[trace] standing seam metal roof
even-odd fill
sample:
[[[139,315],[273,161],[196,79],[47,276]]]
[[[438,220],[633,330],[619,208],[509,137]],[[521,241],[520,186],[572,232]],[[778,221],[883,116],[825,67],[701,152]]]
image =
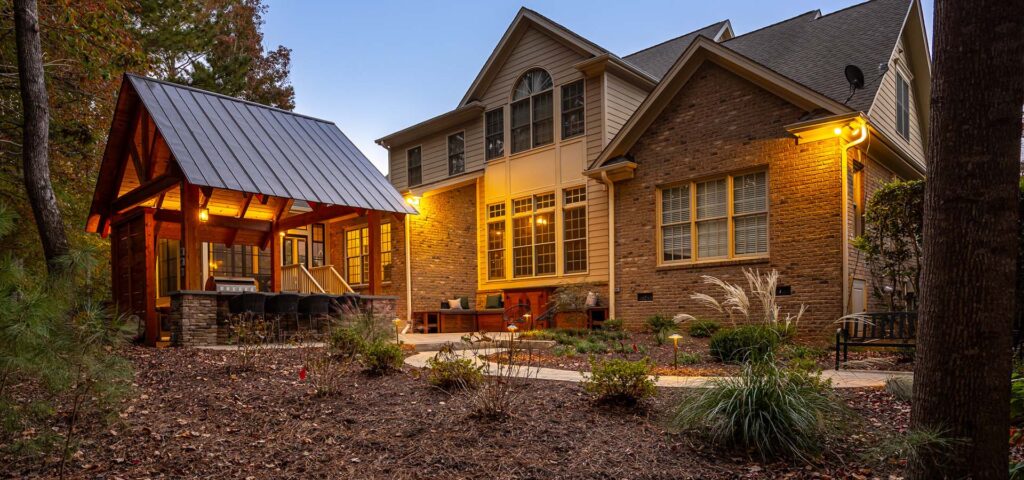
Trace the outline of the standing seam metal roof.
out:
[[[194,88],[129,74],[128,78],[156,125],[188,181],[196,185],[269,195],[306,201],[399,213],[417,213],[334,123]]]

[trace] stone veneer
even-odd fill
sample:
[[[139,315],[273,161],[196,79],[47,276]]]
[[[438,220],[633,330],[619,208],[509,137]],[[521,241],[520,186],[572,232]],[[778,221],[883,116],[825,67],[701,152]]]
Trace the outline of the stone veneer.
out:
[[[800,145],[783,127],[801,120],[805,111],[712,63],[703,64],[629,152],[639,165],[635,178],[617,183],[615,192],[616,228],[617,315],[632,329],[641,329],[648,315],[685,313],[713,318],[722,316],[690,299],[691,293],[704,292],[720,297],[720,293],[702,281],[703,274],[746,286],[741,267],[780,271],[780,283],[791,286],[793,295],[778,297],[784,312],[796,312],[802,303],[809,308],[800,327],[801,336],[824,340],[834,331],[833,323],[842,313],[841,196],[841,149],[836,138]],[[769,229],[769,258],[754,260],[737,260],[705,264],[660,266],[657,261],[656,190],[659,185],[736,173],[764,167],[768,171]],[[638,293],[653,293],[653,301],[638,301]]]

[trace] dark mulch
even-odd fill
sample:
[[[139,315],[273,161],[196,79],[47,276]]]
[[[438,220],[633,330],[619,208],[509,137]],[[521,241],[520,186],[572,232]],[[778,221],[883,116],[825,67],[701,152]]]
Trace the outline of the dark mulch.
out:
[[[906,427],[909,406],[878,390],[845,391],[839,394],[860,413],[869,428],[853,427],[827,444],[832,452],[812,466],[796,461],[764,464],[750,459],[747,454],[709,445],[697,435],[669,433],[663,420],[683,391],[661,388],[658,398],[636,411],[595,405],[577,384],[531,381],[513,418],[498,422],[475,418],[466,392],[451,396],[425,384],[416,369],[385,377],[369,377],[353,369],[346,374],[346,392],[334,397],[315,397],[298,378],[299,365],[294,350],[273,351],[254,372],[231,374],[226,366],[229,353],[178,349],[132,349],[127,352],[137,366],[135,396],[124,404],[120,421],[111,426],[83,425],[82,440],[69,465],[71,478],[580,478],[886,478],[901,471],[897,464],[866,465],[863,453],[887,434]],[[13,478],[54,476],[56,458],[18,462],[0,457],[1,472]]]

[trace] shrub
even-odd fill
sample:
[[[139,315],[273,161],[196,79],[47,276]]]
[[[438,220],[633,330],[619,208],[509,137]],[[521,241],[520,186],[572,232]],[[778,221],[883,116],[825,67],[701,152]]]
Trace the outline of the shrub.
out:
[[[556,345],[552,350],[553,355],[560,357],[570,357],[574,356],[578,353],[575,347],[568,345]]]
[[[331,352],[344,358],[353,358],[361,352],[362,352],[367,343],[357,330],[351,326],[340,326],[333,329],[330,333],[328,345]]]
[[[712,336],[709,345],[711,355],[722,362],[740,362],[750,360],[758,360],[774,352],[780,341],[780,336],[774,329],[760,325],[747,325],[732,329],[722,330]]]
[[[301,381],[305,381],[310,385],[317,396],[325,396],[337,394],[342,390],[344,365],[333,356],[330,349],[318,345],[315,341],[315,334],[301,332],[293,341],[300,358],[301,366],[298,374]]]
[[[663,345],[666,340],[668,335],[676,329],[676,323],[672,318],[660,314],[649,317],[646,322],[650,330],[655,336],[656,345]]]
[[[244,313],[230,319],[228,323],[229,331],[236,348],[231,352],[232,366],[235,370],[242,371],[251,370],[257,366],[263,352],[271,340],[271,324],[265,320],[250,313]]]
[[[583,340],[576,343],[574,348],[578,353],[585,354],[591,353],[596,354],[608,353],[608,346],[604,342],[597,340]]]
[[[715,442],[756,451],[764,459],[787,455],[807,460],[819,452],[825,436],[838,422],[844,412],[843,407],[833,397],[829,384],[806,372],[781,369],[772,359],[761,362],[747,363],[741,376],[714,380],[709,388],[684,398],[673,420],[674,425],[683,429],[704,432]]]
[[[403,353],[399,345],[385,340],[377,340],[366,345],[361,354],[360,359],[365,369],[371,374],[380,375],[389,373],[400,370],[404,359]]]
[[[678,363],[682,365],[692,365],[701,363],[703,359],[701,355],[697,353],[691,352],[683,352],[678,355]]]
[[[475,364],[472,359],[459,356],[452,344],[445,344],[435,356],[427,360],[426,365],[428,371],[427,382],[444,390],[450,391],[460,389],[469,389],[478,387],[483,379],[483,366]]]
[[[601,326],[602,330],[605,330],[611,332],[622,332],[624,329],[624,324],[623,320],[619,319],[608,319],[603,322]]]
[[[711,320],[705,320],[698,319],[689,323],[689,333],[691,337],[702,338],[710,337],[719,330],[721,326],[718,322]]]
[[[646,358],[639,361],[630,361],[622,359],[612,359],[601,361],[591,361],[591,373],[584,382],[584,388],[603,402],[633,405],[656,394],[655,380],[649,376],[652,366],[650,360]]]

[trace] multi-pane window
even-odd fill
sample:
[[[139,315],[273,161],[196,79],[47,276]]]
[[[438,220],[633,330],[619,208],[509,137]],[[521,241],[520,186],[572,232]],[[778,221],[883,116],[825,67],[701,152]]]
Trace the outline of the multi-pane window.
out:
[[[759,254],[767,252],[768,248],[767,227],[767,185],[765,171],[733,177],[733,208],[734,254],[738,256]]]
[[[696,182],[660,189],[660,262],[665,263],[762,255],[768,252],[768,221],[767,178],[766,171]]]
[[[526,72],[520,79],[516,86],[512,96],[511,113],[511,130],[512,142],[511,153],[515,154],[533,147],[545,145],[553,142],[553,85],[551,77],[543,69],[534,69]]]
[[[420,185],[422,181],[421,151],[421,147],[415,147],[407,151],[407,165],[408,185],[413,186]]]
[[[909,84],[900,72],[896,71],[896,122],[897,132],[906,139],[909,139],[909,112],[910,108],[909,91]]]
[[[312,253],[312,266],[315,267],[326,265],[325,232],[325,224],[312,224],[312,231],[311,247]]]
[[[464,149],[465,145],[464,138],[464,132],[460,132],[455,134],[448,136],[447,140],[448,160],[448,171],[450,176],[465,172],[465,164]]]
[[[562,139],[570,138],[584,133],[585,128],[584,115],[584,81],[581,80],[561,86],[561,117]]]
[[[347,283],[352,284],[369,284],[369,230],[366,226],[346,231],[346,253]],[[380,235],[381,281],[386,282],[391,281],[392,265],[393,239],[390,223],[380,223]]]
[[[556,265],[554,210],[555,200],[553,192],[513,200],[512,234],[513,238],[513,276],[518,277],[554,274]]]
[[[504,265],[505,261],[504,250],[504,241],[506,225],[505,220],[505,203],[488,205],[487,210],[488,221],[487,224],[487,241],[488,279],[501,279],[505,277]]]
[[[563,239],[564,273],[585,272],[587,269],[586,186],[563,190]]]
[[[159,239],[157,251],[158,287],[158,296],[163,297],[168,296],[170,292],[176,291],[180,290],[179,276],[180,272],[178,257],[179,257],[179,240],[173,239]]]
[[[230,247],[220,243],[210,243],[208,253],[210,260],[210,275],[215,276],[240,277],[250,277],[256,280],[261,291],[269,291],[271,275],[270,253],[269,249],[261,250],[256,247],[248,245],[234,245]]]
[[[485,158],[488,160],[504,156],[504,113],[503,108],[498,108],[485,113]]]

